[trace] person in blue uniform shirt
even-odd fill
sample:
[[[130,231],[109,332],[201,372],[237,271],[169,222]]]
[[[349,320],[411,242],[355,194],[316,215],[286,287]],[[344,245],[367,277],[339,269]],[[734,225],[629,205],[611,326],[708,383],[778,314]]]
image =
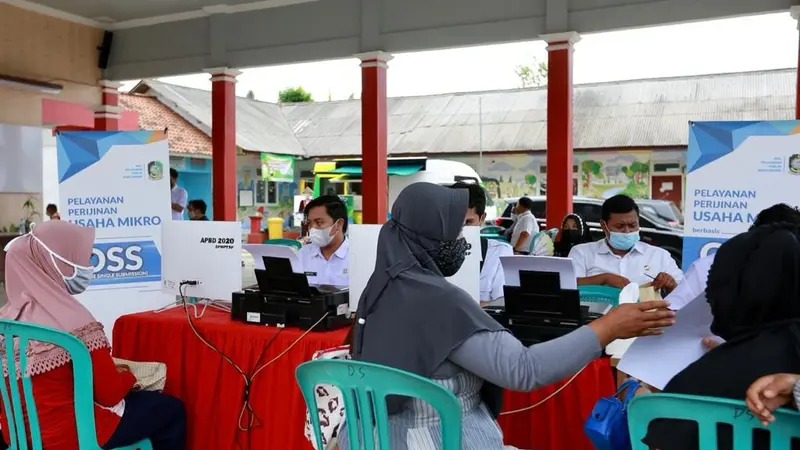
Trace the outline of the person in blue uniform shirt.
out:
[[[480,303],[487,303],[503,297],[504,274],[500,261],[500,256],[514,256],[513,248],[507,243],[492,239],[481,237],[481,248],[482,258],[480,274]],[[467,189],[469,193],[468,208],[464,226],[482,226],[486,217],[485,211],[487,202],[485,190],[478,184],[458,182],[450,187],[457,189]]]
[[[325,195],[314,199],[307,203],[304,212],[305,218],[309,231],[308,243],[302,247],[298,254],[310,284],[343,287],[349,287],[348,258],[349,245],[346,235],[348,223],[346,204],[337,196],[333,195]]]

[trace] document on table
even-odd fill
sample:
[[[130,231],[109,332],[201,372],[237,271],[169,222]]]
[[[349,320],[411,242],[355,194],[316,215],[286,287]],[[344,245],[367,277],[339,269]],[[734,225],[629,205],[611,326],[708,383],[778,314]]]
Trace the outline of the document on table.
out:
[[[245,244],[241,247],[253,256],[255,268],[259,270],[265,270],[263,256],[289,259],[295,273],[304,273],[301,261],[296,251],[293,247],[281,245],[261,244]]]
[[[707,350],[702,343],[703,338],[712,336],[710,329],[712,318],[710,308],[704,293],[687,304],[677,312],[675,325],[664,329],[664,334],[657,336],[649,336],[637,338],[624,353],[617,367],[621,371],[660,390],[678,373],[704,355]]]

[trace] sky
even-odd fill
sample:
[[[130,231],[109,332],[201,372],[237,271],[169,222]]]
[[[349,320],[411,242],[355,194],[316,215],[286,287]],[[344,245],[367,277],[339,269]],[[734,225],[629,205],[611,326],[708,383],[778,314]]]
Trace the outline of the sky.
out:
[[[796,67],[798,62],[798,37],[797,22],[787,12],[775,14],[586,35],[575,45],[574,66],[574,82],[578,84],[705,74],[738,72]],[[389,97],[425,95],[445,93],[509,89],[521,87],[514,69],[519,65],[546,60],[545,44],[541,40],[506,44],[434,51],[396,54],[389,64],[387,87]],[[246,69],[238,78],[236,89],[237,95],[243,96],[252,90],[258,100],[277,102],[277,92],[287,87],[301,86],[312,94],[315,101],[343,100],[352,95],[360,97],[360,71],[358,59],[351,59]],[[165,82],[202,89],[211,89],[208,73],[159,79]],[[123,90],[129,90],[137,80],[124,83]]]

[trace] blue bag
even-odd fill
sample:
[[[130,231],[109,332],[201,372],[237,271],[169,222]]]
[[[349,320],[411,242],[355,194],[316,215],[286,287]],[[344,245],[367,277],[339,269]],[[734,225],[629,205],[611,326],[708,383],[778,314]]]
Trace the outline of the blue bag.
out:
[[[636,391],[642,385],[638,380],[628,379],[622,385],[614,396],[599,399],[592,411],[584,426],[584,430],[589,439],[597,450],[631,450],[631,445],[627,419],[627,406],[634,396]],[[624,398],[619,398],[622,392],[625,392]]]

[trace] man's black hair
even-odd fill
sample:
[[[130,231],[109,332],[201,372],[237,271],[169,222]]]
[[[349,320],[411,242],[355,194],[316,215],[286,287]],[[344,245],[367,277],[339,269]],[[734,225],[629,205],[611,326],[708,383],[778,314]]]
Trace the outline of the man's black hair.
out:
[[[785,203],[779,203],[765,209],[758,213],[753,224],[752,223],[751,229],[759,226],[783,223],[788,223],[793,225],[800,226],[800,210]]]
[[[51,203],[46,206],[46,211],[58,212],[57,211],[57,207],[56,205]]]
[[[177,179],[178,177],[178,172],[176,169],[172,168],[170,168],[170,177],[173,178]]]
[[[207,209],[207,205],[205,201],[201,199],[195,199],[190,201],[189,201],[187,205],[187,209],[192,209],[197,210],[203,214],[204,215],[206,215]]]
[[[607,222],[610,218],[612,214],[621,214],[630,213],[631,211],[635,211],[638,217],[639,212],[639,208],[633,198],[623,194],[619,194],[609,198],[603,202],[601,216],[603,221]]]
[[[472,183],[458,182],[449,187],[455,189],[467,189],[468,191],[469,199],[468,208],[473,208],[478,216],[483,216],[485,213],[487,202],[486,192],[478,183]]]
[[[530,211],[534,208],[534,201],[528,197],[523,197],[519,198],[518,203],[524,207],[526,209]]]
[[[324,195],[314,199],[307,203],[304,212],[305,217],[307,220],[310,210],[317,207],[324,206],[328,215],[332,218],[335,223],[339,219],[343,220],[343,225],[342,229],[343,233],[347,233],[348,223],[348,214],[346,205],[337,195]]]

